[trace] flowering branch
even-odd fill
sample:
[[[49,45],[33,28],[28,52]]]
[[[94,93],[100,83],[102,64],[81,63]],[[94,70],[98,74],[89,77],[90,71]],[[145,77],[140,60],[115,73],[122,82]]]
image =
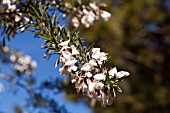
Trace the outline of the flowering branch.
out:
[[[28,11],[21,13],[26,16],[22,17],[28,18],[28,21],[21,25],[20,30],[25,31],[32,32],[43,39],[46,43],[41,47],[46,48],[46,56],[49,57],[53,54],[58,54],[59,58],[56,62],[55,68],[60,62],[62,66],[59,68],[60,74],[65,74],[69,76],[72,82],[77,90],[77,92],[81,92],[86,95],[94,101],[100,101],[102,106],[105,107],[112,104],[114,99],[116,96],[116,91],[122,92],[120,88],[118,87],[118,83],[128,76],[129,76],[129,72],[123,71],[117,71],[116,67],[112,68],[107,68],[107,62],[109,58],[107,53],[101,52],[100,48],[91,47],[87,48],[83,45],[82,41],[79,37],[78,32],[75,31],[71,32],[65,28],[60,26],[58,23],[59,16],[58,18],[55,11],[52,15],[48,15],[49,8],[43,8],[43,4],[39,1],[36,5],[30,4],[27,8]],[[110,18],[111,14],[105,11],[103,11],[94,3],[89,3],[88,8],[83,5],[80,9],[78,15],[75,15],[72,21],[74,26],[78,27],[79,21],[77,17],[81,18],[81,22],[87,27],[93,25],[94,20],[101,18],[106,21]],[[28,29],[29,27],[34,28],[34,30]],[[16,20],[20,20],[15,18]]]

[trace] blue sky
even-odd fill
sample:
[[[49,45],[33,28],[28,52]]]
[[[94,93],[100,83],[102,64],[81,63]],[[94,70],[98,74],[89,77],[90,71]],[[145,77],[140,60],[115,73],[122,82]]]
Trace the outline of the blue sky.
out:
[[[33,60],[36,60],[38,64],[38,68],[36,70],[34,74],[36,78],[38,78],[39,81],[42,81],[51,77],[49,76],[59,76],[58,68],[54,68],[54,64],[57,59],[57,56],[54,56],[49,60],[43,58],[44,52],[44,50],[39,47],[43,44],[43,40],[39,38],[33,38],[33,34],[29,33],[24,33],[21,35],[17,35],[15,39],[13,39],[9,42],[6,44],[13,48],[21,51],[25,54],[27,54],[31,56]],[[18,91],[16,95],[15,95],[10,91],[10,87],[11,87],[8,83],[2,80],[0,80],[5,86],[5,91],[1,93],[0,94],[0,111],[2,111],[5,113],[13,113],[13,109],[14,105],[18,104],[23,106],[25,104],[25,100],[27,96],[26,92],[24,90],[20,89]],[[71,112],[72,113],[92,113],[92,110],[86,105],[81,101],[79,102],[72,102],[68,101],[64,98],[64,94],[63,93],[59,95],[54,96],[60,105],[62,105],[66,106],[67,110]],[[3,70],[3,66],[1,66],[2,68]]]

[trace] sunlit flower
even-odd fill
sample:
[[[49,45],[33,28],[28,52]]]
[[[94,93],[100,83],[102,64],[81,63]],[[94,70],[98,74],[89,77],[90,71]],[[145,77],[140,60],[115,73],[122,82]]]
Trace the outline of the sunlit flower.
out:
[[[93,69],[93,65],[92,67],[89,63],[87,63],[85,64],[81,67],[82,72],[83,71],[91,71]]]
[[[99,80],[105,80],[106,77],[107,76],[101,73],[99,74],[95,74],[93,77],[94,79]]]
[[[73,17],[72,20],[72,24],[76,27],[80,26],[79,25],[79,21],[77,17]]]
[[[87,72],[86,71],[85,76],[89,77],[89,78],[93,76],[91,72]]]
[[[11,0],[3,0],[2,3],[5,4],[9,4],[10,5],[11,4]]]
[[[88,27],[86,28],[90,27],[90,24],[91,26],[94,22],[95,20],[95,14],[91,11],[88,12],[87,10],[87,14],[82,17],[81,22],[81,23],[85,25],[85,27]]]
[[[117,70],[115,66],[114,68],[109,71],[109,75],[113,76],[117,74]]]
[[[70,66],[74,65],[77,61],[74,57],[70,57],[65,63],[66,66]]]
[[[95,82],[91,82],[91,80],[88,84],[88,89],[90,92],[94,92],[96,83]]]
[[[9,5],[8,8],[9,10],[14,11],[16,9],[16,5],[12,4],[14,5]]]
[[[99,82],[97,83],[95,88],[101,90],[104,86],[105,85],[101,82]]]
[[[70,38],[69,40],[62,42],[59,44],[57,45],[62,46],[68,46],[68,45],[70,41]]]
[[[100,48],[93,48],[92,51],[92,53],[97,53],[95,52],[100,51]]]
[[[100,52],[100,48],[93,48],[92,51],[92,58],[96,59],[100,65],[101,63],[102,65],[102,61],[107,60],[107,53],[103,52]]]
[[[78,55],[79,53],[75,46],[73,45],[71,45],[72,53],[72,55]]]
[[[93,66],[97,66],[97,64],[95,60],[93,59],[89,61],[89,64]]]
[[[100,13],[101,17],[105,20],[103,21],[109,21],[107,20],[111,17],[111,13],[110,13],[106,11],[101,10]]]
[[[15,15],[15,22],[19,22],[21,19],[21,17],[17,15]]]
[[[65,59],[69,59],[71,57],[71,53],[68,51],[62,51],[62,55]]]
[[[31,60],[31,64],[30,64],[32,68],[36,68],[37,66],[37,62],[33,60],[32,62]]]
[[[77,69],[77,66],[73,66],[75,65],[71,66],[68,70],[69,72],[74,71],[78,70]]]
[[[96,4],[92,3],[89,3],[89,6],[94,10],[98,10],[99,8]]]
[[[116,78],[120,78],[131,75],[128,73],[130,72],[123,71],[121,71],[116,74]]]
[[[10,59],[12,62],[16,61],[16,56],[15,55],[11,55],[10,58]]]

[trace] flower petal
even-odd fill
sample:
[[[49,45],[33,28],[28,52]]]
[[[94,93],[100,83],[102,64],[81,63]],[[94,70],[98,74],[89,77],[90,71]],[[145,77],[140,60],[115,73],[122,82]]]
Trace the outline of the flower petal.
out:
[[[62,46],[68,46],[68,45],[70,41],[70,38],[69,40],[62,42],[59,44],[57,45]]]
[[[107,75],[105,75],[101,73],[102,74],[97,74],[93,76],[94,79],[99,80],[105,80],[106,76]]]

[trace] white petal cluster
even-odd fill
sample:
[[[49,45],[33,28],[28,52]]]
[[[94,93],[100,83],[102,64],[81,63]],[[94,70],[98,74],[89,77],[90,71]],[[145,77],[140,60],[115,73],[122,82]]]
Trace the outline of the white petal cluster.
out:
[[[109,71],[109,75],[113,76],[111,77],[116,77],[117,79],[131,75],[128,73],[130,72],[123,71],[119,71],[118,73],[116,67],[115,67]]]
[[[8,10],[12,11],[16,10],[16,5],[15,4],[11,4],[13,3],[17,0],[3,0],[2,3],[7,5]]]
[[[67,72],[75,72],[77,70],[77,66],[75,65],[77,62],[77,56],[79,53],[79,52],[75,46],[73,45],[68,44],[70,43],[70,40],[65,40],[67,41],[64,41],[59,44],[58,44],[61,48],[60,52],[61,52],[60,58],[60,62],[64,63],[63,64],[63,65],[59,70],[61,74],[63,74]]]
[[[36,67],[37,67],[37,65],[36,61],[32,60],[31,61],[31,57],[27,55],[24,56],[23,54],[19,52],[17,52],[13,53],[10,57],[10,59],[14,66],[15,70],[19,72],[20,74],[24,74],[31,75]]]
[[[88,28],[93,25],[95,21],[101,19],[105,21],[109,21],[107,20],[111,17],[111,13],[108,12],[100,9],[101,8],[94,3],[89,3],[89,6],[87,7],[83,7],[83,10],[81,11],[79,10],[76,16],[73,17],[71,21],[74,26],[77,27],[80,25],[80,21],[86,28]]]
[[[103,64],[105,63],[108,58],[107,53],[103,52],[100,51],[100,48],[93,48],[89,51],[88,51],[86,56],[86,60],[83,60],[80,51],[71,41],[72,40],[61,40],[59,44],[58,44],[61,49],[58,51],[60,52],[60,56],[59,60],[62,64],[62,65],[59,69],[60,73],[63,74],[69,75],[72,83],[74,83],[76,88],[77,92],[81,92],[86,95],[94,101],[100,101],[102,106],[104,107],[107,105],[111,105],[115,97],[115,88],[110,85],[107,84],[107,82],[111,82],[112,83],[116,82],[123,77],[128,76],[129,76],[129,73],[124,71],[117,72],[117,68],[110,69],[106,68]]]

